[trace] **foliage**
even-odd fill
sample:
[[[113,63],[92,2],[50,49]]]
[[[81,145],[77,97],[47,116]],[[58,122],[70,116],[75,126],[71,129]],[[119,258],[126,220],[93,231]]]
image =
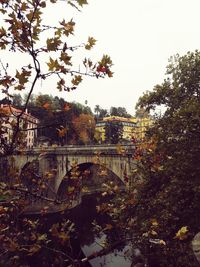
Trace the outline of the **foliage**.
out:
[[[122,141],[123,131],[123,126],[121,122],[117,122],[113,121],[114,122],[106,122],[105,129],[105,141],[106,143],[117,144],[121,141]]]
[[[86,114],[81,114],[73,120],[72,123],[76,133],[79,138],[79,139],[83,144],[87,144],[91,143],[94,135],[95,128],[95,124],[94,117],[90,115]]]
[[[196,267],[200,265],[197,261],[191,248],[191,241],[195,234],[200,231],[200,209],[199,205],[200,197],[200,169],[198,161],[200,154],[199,136],[200,128],[200,51],[194,51],[182,56],[177,55],[171,59],[167,68],[167,79],[160,85],[155,85],[154,90],[146,93],[140,98],[137,106],[139,110],[146,112],[152,111],[161,105],[165,105],[165,111],[162,116],[158,118],[153,126],[149,130],[145,140],[138,142],[134,139],[132,140],[135,147],[133,156],[132,167],[132,174],[129,178],[130,189],[129,193],[121,194],[110,202],[98,206],[98,211],[109,214],[120,230],[122,235],[132,240],[133,246],[139,248],[142,253],[143,264],[145,263],[151,267]]]
[[[109,115],[108,111],[106,109],[102,109],[99,105],[96,105],[94,109],[95,114],[96,112],[96,117],[97,119],[101,119]]]
[[[131,115],[127,113],[126,109],[123,107],[111,107],[110,110],[110,116],[117,116],[121,117],[130,118],[131,116]]]
[[[141,97],[138,103],[139,107],[144,108],[148,111],[164,104],[166,109],[162,117],[158,120],[149,132],[149,136],[153,141],[155,145],[153,149],[142,155],[141,162],[144,167],[142,172],[143,178],[143,185],[139,191],[139,202],[137,208],[137,221],[139,228],[139,233],[148,233],[151,228],[151,220],[156,218],[157,224],[155,238],[163,239],[166,243],[162,250],[156,245],[152,245],[148,244],[148,239],[152,236],[148,234],[146,238],[146,252],[150,254],[151,261],[160,266],[199,266],[193,258],[189,243],[196,232],[200,230],[199,217],[200,184],[199,179],[200,171],[198,160],[200,153],[199,139],[200,125],[200,51],[189,52],[185,55],[172,57],[167,68],[167,79],[160,85],[155,86],[153,92],[148,92]],[[162,254],[162,258],[157,256]]]

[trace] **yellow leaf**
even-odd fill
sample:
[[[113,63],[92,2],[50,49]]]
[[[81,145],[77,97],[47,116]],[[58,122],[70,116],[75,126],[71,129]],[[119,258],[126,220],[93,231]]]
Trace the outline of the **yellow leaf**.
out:
[[[152,233],[150,234],[155,236],[158,235],[156,231],[152,230],[151,231],[150,233]]]
[[[176,234],[174,238],[181,240],[183,240],[187,238],[188,236],[188,231],[189,231],[187,227],[188,226],[184,226],[180,228]]]
[[[161,245],[166,245],[166,242],[164,240],[160,240],[159,243]]]
[[[156,219],[152,219],[151,222],[152,226],[157,227],[159,225]]]

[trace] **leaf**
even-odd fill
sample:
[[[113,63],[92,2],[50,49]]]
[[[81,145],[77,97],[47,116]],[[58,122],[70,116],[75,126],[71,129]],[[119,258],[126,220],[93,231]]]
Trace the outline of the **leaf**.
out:
[[[49,68],[49,71],[56,71],[60,70],[61,66],[58,62],[56,58],[56,60],[53,60],[50,56],[50,59],[48,60],[50,60],[47,64]]]
[[[9,240],[9,245],[8,250],[12,252],[15,252],[19,247],[19,245],[15,242],[11,240]]]
[[[28,78],[31,74],[31,71],[26,71],[24,68],[21,73],[18,71],[16,71],[16,75],[15,76],[19,81],[20,84],[23,85],[28,82]]]
[[[106,228],[105,226],[104,230],[110,230],[114,227],[110,224],[106,224]]]
[[[174,238],[176,239],[183,240],[187,239],[188,235],[188,231],[189,231],[187,226],[184,226],[180,228],[176,234]]]
[[[65,103],[63,108],[65,112],[66,111],[69,111],[71,108],[69,104]]]
[[[161,245],[165,245],[166,247],[166,242],[164,240],[160,240],[159,243]]]
[[[42,107],[48,110],[50,107],[50,103],[46,102],[47,103],[44,103]]]
[[[38,252],[41,248],[41,246],[36,244],[34,244],[29,250],[28,256],[29,255],[31,256]]]
[[[152,219],[151,221],[151,225],[155,227],[159,227],[157,226],[159,225],[156,219]]]
[[[58,237],[62,245],[67,241],[70,239],[69,235],[63,231],[62,231],[58,234],[57,238]]]
[[[71,83],[72,81],[72,84],[76,86],[80,84],[79,83],[83,80],[82,79],[81,75],[74,75],[76,76],[72,79]]]
[[[60,47],[58,46],[62,43],[61,40],[57,37],[53,38],[48,38],[46,42],[47,46],[47,50],[50,51],[55,51]]]
[[[69,61],[71,60],[71,56],[70,56],[66,53],[65,52],[61,52],[60,60],[64,62],[66,65],[70,65],[71,67],[72,63]]]
[[[64,137],[66,135],[67,129],[63,127],[61,129],[57,129],[58,133],[59,138],[60,137]]]
[[[47,240],[47,234],[41,234],[43,235],[38,235],[38,241],[43,241]]]
[[[82,6],[86,4],[88,4],[87,0],[77,0],[77,3],[81,6]]]
[[[73,34],[74,30],[75,22],[72,21],[74,20],[68,21],[70,22],[65,22],[65,20],[64,20],[61,22],[60,23],[63,27],[63,34],[66,34],[64,35],[69,36],[71,34]]]
[[[88,37],[88,40],[86,46],[85,44],[85,49],[89,50],[95,45],[96,41],[93,37]]]

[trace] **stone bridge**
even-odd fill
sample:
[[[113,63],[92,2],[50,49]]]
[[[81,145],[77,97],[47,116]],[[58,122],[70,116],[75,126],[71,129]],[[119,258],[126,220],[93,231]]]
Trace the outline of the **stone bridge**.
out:
[[[98,166],[102,173],[107,170],[109,174],[106,179],[112,175],[115,176],[115,179],[127,184],[129,178],[131,174],[131,170],[133,166],[133,162],[132,158],[134,150],[134,145],[88,145],[86,146],[72,146],[54,147],[36,148],[29,150],[24,151],[22,154],[14,156],[14,165],[19,171],[23,170],[26,165],[34,161],[37,161],[39,166],[39,172],[41,176],[48,172],[54,171],[54,181],[52,185],[55,192],[58,192],[60,186],[67,173],[69,173],[76,165],[81,170],[85,171],[89,168],[94,168],[94,166]],[[96,175],[94,171],[93,176]]]

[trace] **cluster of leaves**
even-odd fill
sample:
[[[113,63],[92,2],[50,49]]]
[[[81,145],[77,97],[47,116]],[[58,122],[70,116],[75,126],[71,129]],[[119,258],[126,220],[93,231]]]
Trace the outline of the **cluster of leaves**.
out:
[[[7,69],[5,69],[5,75],[2,75],[0,83],[6,93],[8,88],[12,87],[16,90],[22,90],[28,87],[28,83],[34,75],[33,81],[31,87],[35,83],[37,79],[45,79],[50,76],[55,74],[58,78],[57,87],[60,91],[65,90],[67,91],[76,89],[76,88],[82,80],[82,75],[99,76],[103,77],[104,75],[112,76],[110,69],[112,62],[109,56],[105,55],[102,58],[98,63],[92,63],[90,59],[85,59],[83,62],[86,69],[82,72],[78,71],[72,69],[72,57],[74,50],[83,47],[87,50],[89,50],[95,45],[96,41],[93,37],[89,37],[85,44],[74,46],[69,46],[67,42],[68,37],[74,34],[75,23],[73,20],[67,21],[64,19],[60,21],[58,26],[43,25],[42,20],[42,15],[44,12],[47,5],[45,1],[39,0],[41,1],[30,1],[29,3],[22,1],[2,1],[1,3],[2,7],[1,12],[5,18],[5,24],[1,28],[0,37],[1,35],[0,49],[8,49],[13,52],[20,52],[29,54],[33,61],[33,63],[23,67],[19,70],[16,71],[16,75],[12,77],[7,74]],[[47,70],[46,74],[41,68],[42,54],[49,54],[49,59],[47,63]],[[82,6],[88,2],[86,1],[68,1],[68,3],[74,6],[76,4]],[[66,82],[66,74],[72,75],[71,84],[67,85]],[[50,37],[45,37],[44,33],[48,31]],[[58,1],[49,1],[54,4]]]
[[[65,263],[65,267],[73,264],[72,252],[70,248],[71,237],[74,232],[74,225],[68,220],[63,218],[51,220],[43,215],[37,218],[33,218],[22,215],[24,209],[27,205],[28,199],[22,194],[15,195],[17,194],[11,190],[6,192],[7,197],[7,201],[1,202],[0,209],[0,216],[1,220],[0,231],[1,232],[0,239],[1,243],[0,254],[1,252],[0,263],[3,266],[12,266],[10,265],[19,266],[25,265],[32,266],[36,265],[45,266],[49,265],[58,266]],[[6,195],[2,191],[3,187],[5,191],[5,185],[1,183],[0,191],[1,189],[1,195]]]
[[[81,44],[70,46],[70,37],[74,36],[75,28],[75,23],[72,19],[68,21],[61,19],[56,25],[45,25],[45,21],[43,21],[43,16],[50,5],[54,5],[59,1],[55,0],[45,1],[40,0],[36,1],[0,1],[0,10],[3,22],[0,29],[0,49],[2,53],[6,52],[8,53],[26,54],[30,59],[27,65],[20,62],[18,68],[14,74],[9,68],[9,64],[1,62],[0,77],[0,81],[1,91],[10,99],[13,89],[18,91],[27,90],[27,95],[26,100],[20,113],[15,116],[15,126],[13,130],[13,135],[10,146],[7,152],[11,154],[16,147],[15,143],[20,141],[21,119],[30,100],[34,89],[39,80],[45,80],[52,76],[56,76],[57,88],[60,91],[68,91],[76,89],[78,85],[82,82],[84,76],[98,77],[112,76],[111,67],[113,62],[108,55],[104,55],[97,63],[88,58],[82,59],[82,64],[77,70],[74,66],[74,57],[76,50],[85,49],[86,52],[94,47],[96,40],[92,37],[88,37],[87,41]],[[70,1],[66,1],[66,8],[70,5],[79,10],[83,5],[87,4],[87,0],[78,0]],[[48,101],[42,105],[45,109],[50,110],[51,106]],[[58,131],[63,138],[64,132]]]

